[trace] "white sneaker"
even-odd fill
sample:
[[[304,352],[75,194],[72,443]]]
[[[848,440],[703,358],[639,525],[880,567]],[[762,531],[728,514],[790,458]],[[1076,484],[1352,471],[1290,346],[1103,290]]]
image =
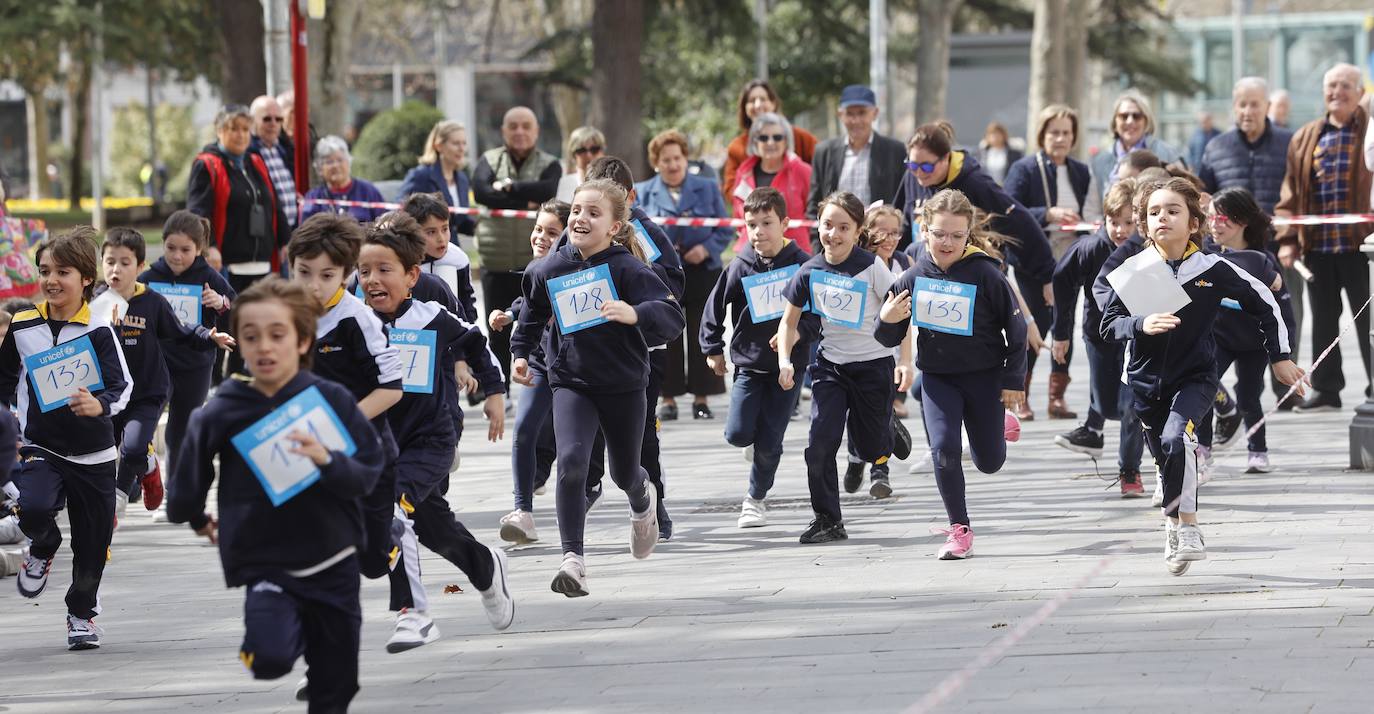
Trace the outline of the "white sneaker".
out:
[[[801,386],[800,399],[803,401],[810,401],[812,398],[812,388],[807,386]]]
[[[1273,471],[1267,452],[1250,452],[1248,457],[1246,473],[1269,473]]]
[[[40,559],[26,552],[23,564],[17,575],[17,588],[20,595],[29,599],[37,598],[45,588],[49,577],[52,559]]]
[[[1166,569],[1175,576],[1180,576],[1188,570],[1190,562],[1177,560],[1176,556],[1178,548],[1178,530],[1176,525],[1166,519],[1165,526],[1166,537],[1165,552]]]
[[[1198,526],[1191,524],[1180,524],[1177,529],[1178,535],[1178,542],[1174,557],[1178,561],[1188,562],[1206,560],[1206,551],[1203,536]]]
[[[756,500],[751,497],[746,496],[742,503],[741,512],[737,524],[739,528],[750,528],[767,526],[767,508],[765,500]]]
[[[25,542],[25,536],[20,528],[17,516],[7,516],[0,519],[0,544],[16,544]]]
[[[115,497],[115,504],[113,532],[117,532],[121,521],[125,518],[129,496],[119,488],[116,488]]]
[[[545,495],[546,491],[546,486],[542,485],[537,487],[534,491],[534,495],[538,495],[540,496]]]
[[[570,598],[585,596],[590,593],[587,588],[585,562],[583,556],[570,552],[566,552],[563,557],[562,565],[551,584],[552,592],[560,593]]]
[[[490,623],[496,631],[505,630],[512,624],[515,612],[515,605],[509,591],[507,579],[507,559],[505,553],[497,549],[489,547],[494,561],[494,570],[492,584],[487,590],[480,591],[483,605]]]
[[[754,447],[752,444],[742,448],[742,455],[745,461],[752,464],[754,461],[754,454],[755,452]]]
[[[454,454],[449,471],[450,474],[456,473],[460,467],[461,461],[461,455],[459,447],[455,445],[454,450]]]
[[[69,651],[83,650],[100,648],[100,638],[104,633],[103,628],[97,625],[90,619],[83,619],[67,614],[67,638]]]
[[[646,479],[645,486],[649,501],[647,511],[643,516],[639,516],[631,512],[631,523],[630,550],[635,559],[644,559],[653,553],[659,538],[657,498],[657,492],[655,486]]]
[[[1151,505],[1154,507],[1163,507],[1164,503],[1164,489],[1161,474],[1156,466],[1155,475],[1154,490],[1151,499]]]
[[[25,559],[26,553],[25,549],[17,547],[8,548],[0,547],[0,578],[18,574],[22,569]]]
[[[155,511],[151,512],[150,517],[151,522],[155,524],[163,523],[167,523],[166,508],[166,504],[165,502]]]
[[[294,699],[297,701],[304,702],[308,701],[308,678],[303,677],[297,684],[294,693]]]
[[[539,540],[531,512],[516,509],[500,519],[500,536],[502,540],[519,545],[535,542]]]
[[[908,475],[929,475],[934,473],[933,460],[930,451],[926,450],[912,463],[908,470]]]
[[[398,653],[413,649],[434,641],[440,637],[439,629],[425,611],[402,609],[398,614],[393,635],[388,640],[385,647],[388,653]]]

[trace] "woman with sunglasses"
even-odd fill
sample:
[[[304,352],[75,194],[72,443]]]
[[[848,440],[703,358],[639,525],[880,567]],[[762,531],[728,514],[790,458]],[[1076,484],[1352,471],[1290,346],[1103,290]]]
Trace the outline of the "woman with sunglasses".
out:
[[[913,238],[908,253],[915,257],[917,245],[923,242],[919,235],[919,220],[923,204],[944,189],[955,189],[961,192],[973,206],[989,216],[989,230],[1011,239],[1004,247],[1007,264],[1015,269],[1015,284],[1026,303],[1039,335],[1048,333],[1052,316],[1049,306],[1053,304],[1052,282],[1054,263],[1047,238],[1040,224],[1020,202],[1008,195],[967,151],[952,149],[953,138],[948,128],[937,122],[920,126],[907,143],[908,155],[907,170],[893,203],[902,209],[905,220],[904,235]],[[1023,421],[1035,419],[1028,400],[1022,399],[1014,414]],[[1024,392],[1029,393],[1031,370],[1028,362]],[[1029,355],[1032,360],[1038,349]]]
[[[570,158],[566,173],[559,181],[556,198],[570,204],[576,188],[585,180],[588,167],[597,159],[605,155],[606,140],[604,134],[597,128],[590,126],[583,126],[575,129],[570,133],[566,145],[566,153]]]
[[[755,79],[748,82],[741,91],[737,105],[738,123],[741,133],[731,141],[727,148],[727,159],[722,170],[722,193],[728,196],[737,182],[737,172],[742,163],[747,160],[754,142],[749,134],[755,118],[764,113],[782,114],[782,101],[768,82]],[[793,126],[790,131],[792,136],[789,150],[797,155],[806,164],[811,164],[818,141],[816,136],[804,129]],[[805,213],[799,212],[791,215],[802,217]],[[804,247],[808,242],[800,242]]]
[[[1101,220],[1101,204],[1106,189],[1118,179],[1117,167],[1121,160],[1133,151],[1143,149],[1150,151],[1158,157],[1164,166],[1177,161],[1186,161],[1182,151],[1173,145],[1154,136],[1156,125],[1150,102],[1138,90],[1130,89],[1119,95],[1114,103],[1112,126],[1112,144],[1108,150],[1100,151],[1090,160],[1091,184],[1084,217],[1091,222]]]
[[[769,186],[783,194],[789,216],[804,216],[813,168],[794,153],[794,137],[790,123],[781,114],[763,113],[756,116],[749,130],[749,157],[738,167],[735,184],[729,190],[735,218],[744,219],[743,205],[755,188]],[[809,231],[805,227],[788,228],[784,235],[809,254]],[[741,227],[735,249],[740,250],[747,240],[747,231]]]

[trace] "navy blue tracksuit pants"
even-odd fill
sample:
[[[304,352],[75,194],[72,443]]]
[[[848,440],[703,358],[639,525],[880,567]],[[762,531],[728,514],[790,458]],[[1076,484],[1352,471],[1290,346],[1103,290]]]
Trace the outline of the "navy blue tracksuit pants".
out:
[[[300,578],[281,573],[251,579],[247,587],[244,608],[245,635],[241,646],[240,659],[256,679],[276,679],[290,673],[297,659],[304,655],[307,666],[309,713],[346,712],[350,702],[359,689],[358,678],[361,619],[359,566],[355,557],[351,556],[318,573]]]
[[[90,619],[99,614],[98,592],[113,531],[116,479],[116,463],[112,461],[94,465],[75,464],[33,446],[21,450],[22,464],[14,479],[19,489],[19,526],[26,536],[31,539],[30,553],[36,558],[49,559],[54,557],[62,542],[62,535],[56,521],[57,513],[66,507],[70,524],[72,559],[72,582],[66,596],[67,613],[82,619]]]
[[[149,470],[149,451],[162,410],[162,404],[143,403],[127,407],[112,418],[115,434],[118,435],[120,456],[117,471],[117,488],[132,498],[136,493],[142,478]]]
[[[647,473],[640,462],[646,403],[644,391],[612,393],[593,392],[563,387],[553,387],[554,420],[558,453],[557,512],[563,552],[582,554],[586,517],[586,485],[590,455],[598,427],[605,438],[608,470],[614,483],[628,495],[632,511],[642,514],[649,506]]]
[[[995,473],[1003,466],[1006,456],[1004,407],[1001,400],[1001,369],[994,369],[960,374],[921,373],[923,420],[931,453],[937,484],[950,524],[970,525],[965,496],[965,480],[962,464],[962,429],[967,431],[970,450],[975,467],[984,473]]]
[[[864,462],[885,462],[892,452],[893,436],[891,424],[893,408],[895,359],[890,356],[867,361],[842,364],[832,363],[821,354],[811,368],[812,380],[812,419],[807,447],[804,451],[812,509],[819,516],[826,516],[836,522],[842,521],[836,458],[847,426],[851,444]]]
[[[1146,442],[1158,466],[1164,497],[1165,515],[1176,518],[1179,512],[1197,513],[1198,474],[1195,429],[1209,413],[1217,393],[1216,384],[1209,380],[1197,380],[1169,386],[1154,394],[1135,389],[1135,407],[1145,431]]]

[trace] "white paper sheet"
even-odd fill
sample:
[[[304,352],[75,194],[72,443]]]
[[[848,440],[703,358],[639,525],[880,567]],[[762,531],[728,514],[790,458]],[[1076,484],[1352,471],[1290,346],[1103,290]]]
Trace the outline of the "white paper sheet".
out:
[[[1160,313],[1175,313],[1192,301],[1155,248],[1147,247],[1142,252],[1130,258],[1108,275],[1108,281],[1134,317]]]

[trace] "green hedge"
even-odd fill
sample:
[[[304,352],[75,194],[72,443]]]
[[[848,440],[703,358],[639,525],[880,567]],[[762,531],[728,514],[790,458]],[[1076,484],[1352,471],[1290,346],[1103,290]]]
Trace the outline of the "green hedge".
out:
[[[352,150],[354,163],[352,172],[354,176],[373,181],[398,180],[404,178],[406,172],[417,164],[417,158],[423,151],[425,141],[434,125],[444,119],[444,114],[434,107],[419,101],[408,101],[400,107],[380,113],[364,126]]]

